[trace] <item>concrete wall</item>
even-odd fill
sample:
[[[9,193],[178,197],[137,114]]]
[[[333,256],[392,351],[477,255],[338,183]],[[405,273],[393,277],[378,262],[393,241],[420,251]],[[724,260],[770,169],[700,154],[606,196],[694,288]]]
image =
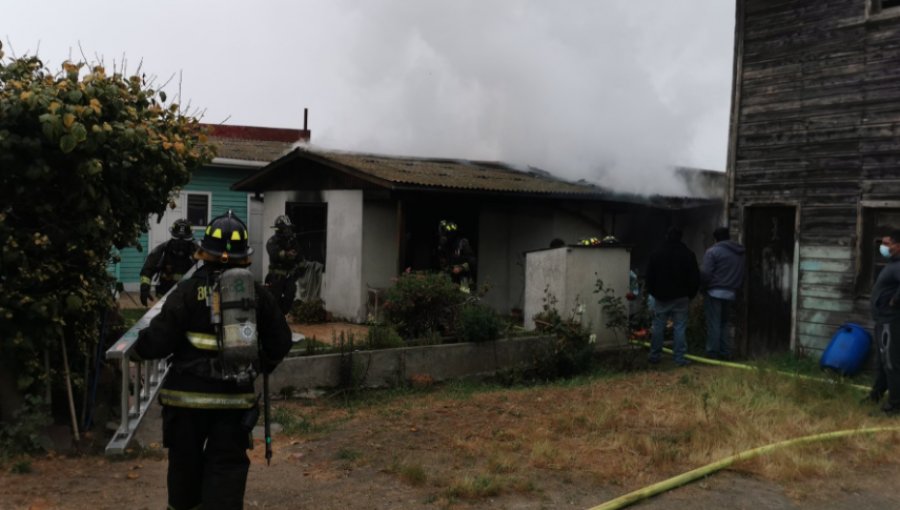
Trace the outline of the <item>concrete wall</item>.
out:
[[[363,207],[363,239],[362,276],[364,289],[370,288],[378,288],[383,289],[392,285],[392,279],[397,276],[399,247],[398,240],[398,233],[397,210],[394,202],[387,200],[365,200]]]
[[[545,300],[545,288],[557,299],[556,309],[564,317],[583,309],[580,319],[598,338],[598,348],[616,346],[628,340],[620,333],[616,334],[606,326],[607,319],[598,301],[603,295],[593,293],[598,279],[603,281],[604,287],[613,289],[615,296],[623,298],[628,291],[630,260],[629,249],[620,247],[565,247],[528,253],[526,260],[525,328],[534,328],[533,316],[541,311]]]
[[[363,385],[369,387],[395,386],[406,381],[413,375],[428,375],[435,381],[490,374],[505,369],[528,366],[536,355],[540,355],[552,339],[548,337],[531,337],[480,343],[465,343],[353,352],[354,365],[362,368],[365,374]],[[340,383],[341,354],[329,354],[285,359],[270,377],[270,391],[276,394],[284,388],[290,387],[296,390],[337,387]]]
[[[328,190],[322,192],[323,200],[328,203],[326,243],[326,271],[323,277],[322,295],[327,310],[337,317],[345,318],[354,321],[361,322],[365,320],[365,288],[362,277],[363,233],[363,192],[359,190]]]

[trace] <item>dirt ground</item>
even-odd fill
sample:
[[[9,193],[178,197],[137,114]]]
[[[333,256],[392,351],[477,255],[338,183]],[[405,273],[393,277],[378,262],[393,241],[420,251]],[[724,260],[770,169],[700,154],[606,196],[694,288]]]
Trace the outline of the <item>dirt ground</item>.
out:
[[[587,509],[644,486],[699,466],[681,458],[659,473],[653,464],[620,479],[600,477],[573,467],[563,455],[560,462],[534,463],[535,444],[508,442],[523,453],[510,452],[507,463],[490,471],[507,480],[502,489],[473,496],[461,488],[450,496],[447,486],[477,487],[476,467],[485,465],[494,442],[510,441],[531,427],[547,427],[561,400],[576,401],[587,389],[566,386],[530,391],[510,389],[479,394],[436,398],[427,391],[389,400],[348,406],[324,401],[276,401],[275,407],[308,421],[275,435],[273,465],[266,467],[262,448],[250,451],[252,463],[245,501],[245,508],[388,509],[487,509],[492,510]],[[900,508],[900,463],[882,460],[842,465],[842,449],[828,450],[837,464],[829,476],[796,474],[790,482],[769,480],[752,474],[754,469],[738,465],[631,507],[654,510],[672,509],[855,510]],[[152,444],[148,450],[127,460],[114,460],[98,455],[40,457],[31,460],[29,473],[14,474],[8,464],[0,473],[0,509],[161,509],[165,503],[165,452]],[[628,376],[652,381],[652,386],[676,385],[688,375],[705,377],[710,367],[692,367]],[[597,465],[622,462],[621,457],[599,454],[588,461]],[[610,384],[624,385],[621,379],[614,383],[599,380],[589,391],[614,391]],[[550,450],[571,448],[571,438],[562,434]],[[631,420],[621,434],[639,434]],[[883,426],[894,423],[877,418]]]

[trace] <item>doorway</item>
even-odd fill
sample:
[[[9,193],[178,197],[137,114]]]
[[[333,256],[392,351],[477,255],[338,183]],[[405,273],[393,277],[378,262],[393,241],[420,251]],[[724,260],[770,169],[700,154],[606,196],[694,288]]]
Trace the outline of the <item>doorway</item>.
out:
[[[747,254],[747,298],[746,333],[744,350],[751,358],[791,350],[793,301],[793,288],[796,208],[792,206],[755,206],[747,208],[745,235]]]

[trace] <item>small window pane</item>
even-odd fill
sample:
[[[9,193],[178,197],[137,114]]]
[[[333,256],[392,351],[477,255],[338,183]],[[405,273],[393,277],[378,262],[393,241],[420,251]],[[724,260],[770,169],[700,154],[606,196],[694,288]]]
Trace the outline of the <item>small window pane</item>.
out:
[[[209,196],[204,194],[188,194],[187,199],[187,218],[193,227],[199,227],[206,226],[208,223]]]

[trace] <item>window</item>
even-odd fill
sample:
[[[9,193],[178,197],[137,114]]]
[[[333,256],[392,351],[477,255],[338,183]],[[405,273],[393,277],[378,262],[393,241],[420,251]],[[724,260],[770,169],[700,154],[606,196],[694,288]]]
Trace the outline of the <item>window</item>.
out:
[[[210,209],[210,196],[207,194],[187,193],[187,218],[193,227],[202,227],[207,225],[209,221]]]
[[[870,4],[869,15],[875,15],[883,13],[900,14],[900,0],[870,0]]]
[[[879,250],[881,239],[892,231],[900,228],[900,208],[865,208],[863,212],[863,222],[860,243],[860,270],[857,280],[857,290],[862,295],[869,295],[874,282],[882,268],[886,265],[887,260],[880,255]]]

